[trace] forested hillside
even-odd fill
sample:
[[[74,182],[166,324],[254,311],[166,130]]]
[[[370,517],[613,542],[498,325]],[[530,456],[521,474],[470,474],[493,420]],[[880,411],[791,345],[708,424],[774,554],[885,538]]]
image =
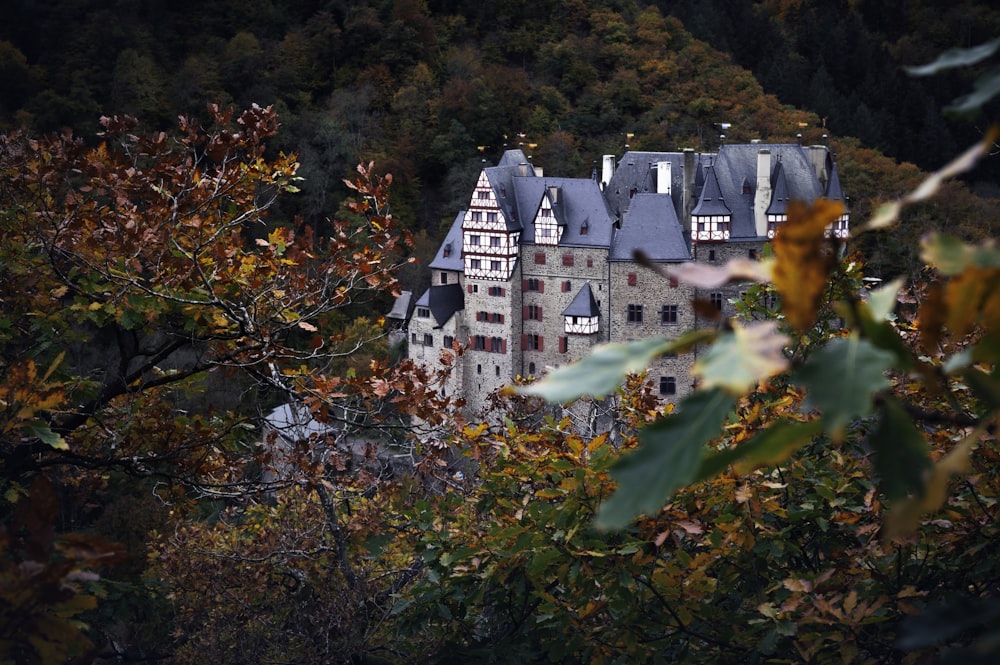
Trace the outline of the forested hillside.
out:
[[[204,114],[207,103],[274,105],[283,123],[276,147],[301,156],[302,194],[282,203],[280,214],[318,226],[344,195],[339,180],[360,160],[371,160],[395,177],[393,210],[406,226],[434,237],[464,201],[482,159],[494,162],[505,146],[522,145],[548,173],[586,177],[602,154],[621,154],[626,143],[637,149],[715,148],[724,122],[729,140],[822,141],[825,134],[843,162],[844,185],[862,217],[872,200],[899,194],[904,184],[890,162],[859,148],[876,149],[890,158],[932,169],[978,138],[983,123],[944,120],[939,109],[967,85],[970,74],[921,79],[907,77],[898,66],[926,61],[948,46],[973,44],[995,32],[1000,14],[981,3],[959,2],[940,11],[929,3],[819,2],[666,3],[557,1],[488,3],[406,0],[375,2],[258,0],[250,3],[87,1],[40,3],[19,0],[10,8],[0,34],[0,126],[49,131],[70,127],[80,136],[93,136],[100,115],[129,112],[150,127],[169,126],[180,113]],[[887,276],[912,268],[910,258],[876,246],[872,257],[877,273]],[[919,231],[936,223],[949,224],[950,214],[932,211],[912,224]]]
[[[598,0],[219,0],[12,0],[0,26],[0,661],[22,663],[646,663],[993,663],[1000,655],[1000,457],[995,438],[1000,412],[1000,199],[988,197],[998,138],[993,102],[969,119],[948,119],[940,111],[998,56],[936,76],[912,79],[898,68],[995,37],[1000,13],[986,2],[765,0],[759,2]],[[500,426],[466,421],[446,378],[466,350],[456,338],[433,369],[406,360],[380,317],[403,288],[420,289],[443,227],[468,201],[477,173],[509,147],[522,147],[547,174],[588,177],[602,156],[631,149],[700,149],[756,139],[830,145],[851,209],[851,237],[826,236],[844,212],[838,201],[794,202],[765,251],[715,264],[646,265],[671,283],[706,289],[739,281],[733,320],[695,299],[699,328],[598,347],[593,355],[489,395]],[[661,402],[642,370],[657,356],[693,353],[691,393],[676,403]],[[607,411],[612,430],[585,433],[566,406],[578,398]]]

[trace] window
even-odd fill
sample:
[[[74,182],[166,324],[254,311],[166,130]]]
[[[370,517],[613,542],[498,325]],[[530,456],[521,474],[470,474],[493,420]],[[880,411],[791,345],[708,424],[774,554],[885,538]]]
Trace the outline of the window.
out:
[[[495,212],[487,212],[487,222],[497,222],[498,218],[497,213]]]
[[[470,261],[470,265],[471,269],[475,270],[479,270],[481,267],[481,260],[479,259],[471,259]]]
[[[669,377],[660,377],[659,384],[659,391],[660,395],[676,395],[676,378],[671,376]]]
[[[661,309],[661,324],[666,325],[674,324],[678,323],[678,305],[674,304],[664,304]]]
[[[568,254],[563,254],[562,259],[562,265],[565,266],[570,266],[570,267],[574,265],[574,258],[573,254],[567,253]]]
[[[476,246],[480,245],[480,241],[481,237],[478,235],[470,235],[469,241],[469,245]]]
[[[676,288],[679,286],[679,282],[677,277],[673,276],[672,275],[669,279],[669,284],[671,288]]]
[[[530,278],[525,281],[525,291],[531,291],[536,292],[541,291],[540,285],[540,281],[535,278]]]
[[[501,238],[498,236],[491,236],[490,239],[490,246],[496,248],[501,247]]]
[[[562,292],[570,292],[572,289],[572,285],[571,281],[562,281]]]
[[[492,323],[500,323],[500,324],[504,323],[504,315],[500,313],[491,313],[489,321]]]
[[[643,305],[639,304],[629,304],[627,307],[627,321],[630,323],[643,323]]]
[[[551,217],[552,213],[551,209],[543,208],[540,212],[541,217],[546,218]]]
[[[430,312],[429,308],[421,307],[417,307],[417,318],[430,318]]]
[[[543,350],[543,338],[536,334],[527,334],[523,336],[524,340],[524,345],[525,350],[536,350],[540,351]]]
[[[715,261],[716,259],[716,252],[714,249],[710,249],[708,255],[708,260],[711,261]]]
[[[500,368],[497,364],[495,367],[495,374],[498,378],[500,375]]]
[[[568,350],[568,338],[565,336],[561,336],[559,339],[559,353],[566,353]]]
[[[627,278],[627,285],[633,287],[637,285],[637,273],[633,272],[629,272]]]
[[[440,284],[444,285],[448,284],[448,276],[446,272],[441,272],[440,275]]]
[[[542,307],[538,305],[527,305],[526,308],[526,314],[525,319],[533,320],[542,321]]]
[[[536,372],[536,366],[534,362],[529,362],[528,369],[528,374],[533,376]]]
[[[505,340],[500,337],[491,337],[489,351],[496,353],[505,353]]]
[[[546,262],[546,257],[544,252],[536,252],[534,256],[534,263],[537,265],[544,265]]]
[[[588,267],[593,267],[593,259],[588,257],[586,261],[587,268]]]
[[[443,347],[449,349],[453,348],[454,344],[454,336],[445,335],[443,339]]]
[[[497,271],[501,270],[501,263],[502,262],[493,260],[494,261],[490,261],[490,270],[493,271]]]
[[[588,235],[589,229],[589,223],[585,221],[582,225],[580,229],[580,234],[583,235]]]
[[[759,258],[759,254],[757,249],[749,249],[748,252],[748,258],[752,260],[758,260]]]
[[[480,211],[472,211],[471,216],[471,221],[476,222],[481,222],[482,220],[482,212]]]
[[[488,292],[489,296],[504,296],[506,290],[502,287],[489,287]]]
[[[411,338],[411,344],[416,345],[417,341],[417,335],[416,333],[412,333]]]
[[[723,310],[723,294],[719,292],[714,292],[710,294],[710,301],[713,306],[719,311]]]
[[[489,198],[489,194],[488,190],[477,190],[476,194],[477,198],[477,199],[482,200],[487,199]]]
[[[475,350],[486,350],[486,340],[485,336],[477,335],[472,337],[472,348]]]
[[[482,372],[482,366],[481,364],[477,364],[477,374],[481,374]]]
[[[433,346],[433,336],[430,334],[424,334],[423,342],[425,346]]]

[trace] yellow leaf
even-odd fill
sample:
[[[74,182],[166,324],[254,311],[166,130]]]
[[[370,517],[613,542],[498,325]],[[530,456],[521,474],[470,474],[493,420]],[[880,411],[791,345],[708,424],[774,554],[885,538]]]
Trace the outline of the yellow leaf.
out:
[[[816,315],[828,276],[834,264],[834,257],[826,249],[825,228],[843,214],[843,205],[838,202],[819,198],[810,206],[793,200],[788,207],[788,220],[781,225],[774,240],[775,264],[773,270],[774,284],[781,297],[783,312],[789,324],[799,331],[806,331],[815,321]]]

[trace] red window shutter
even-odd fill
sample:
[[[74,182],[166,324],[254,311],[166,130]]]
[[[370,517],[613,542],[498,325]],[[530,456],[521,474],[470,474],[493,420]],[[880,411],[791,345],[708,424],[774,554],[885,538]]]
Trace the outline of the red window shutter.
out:
[[[544,280],[540,279],[538,285],[538,292],[540,293],[544,293]]]
[[[631,286],[636,286],[637,282],[637,274],[633,272],[629,272],[631,273],[628,273],[628,285]]]
[[[671,276],[669,280],[670,287],[674,288],[678,288],[679,283],[677,278],[673,276]]]
[[[522,309],[523,309],[522,314],[522,318],[526,321],[529,317],[529,307],[528,305],[524,305]]]
[[[467,292],[470,294],[474,293],[473,292],[473,287],[470,283],[468,286],[467,284]]]
[[[538,338],[538,346],[537,350],[539,351],[543,351],[543,343],[544,339],[543,336],[539,335]]]
[[[504,297],[506,293],[504,287],[500,287],[500,296],[503,297]]]
[[[574,266],[574,258],[572,254],[564,254],[562,257],[562,265],[567,266]]]
[[[528,280],[523,278],[522,283],[522,291],[528,291]]]
[[[586,263],[587,267],[593,267],[593,259],[588,257]]]
[[[522,351],[526,350],[528,345],[528,335],[526,334],[522,334],[521,337],[521,347]]]
[[[568,349],[568,341],[567,337],[563,336],[559,338],[559,351],[562,353],[566,353]]]
[[[542,319],[543,321],[543,316],[542,312],[543,310],[542,306],[538,306],[537,309],[537,320],[541,321]]]
[[[506,355],[507,351],[507,341],[508,340],[504,339],[501,342],[501,353]]]
[[[541,265],[545,265],[545,252],[536,252],[534,259],[535,264]]]

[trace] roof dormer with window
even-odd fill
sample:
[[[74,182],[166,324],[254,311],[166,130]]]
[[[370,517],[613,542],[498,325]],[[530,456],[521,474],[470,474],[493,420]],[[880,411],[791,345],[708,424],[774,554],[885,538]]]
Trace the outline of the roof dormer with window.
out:
[[[691,237],[693,242],[724,242],[730,239],[732,217],[732,212],[723,199],[718,180],[713,167],[706,165],[705,182],[700,199],[691,214]]]

